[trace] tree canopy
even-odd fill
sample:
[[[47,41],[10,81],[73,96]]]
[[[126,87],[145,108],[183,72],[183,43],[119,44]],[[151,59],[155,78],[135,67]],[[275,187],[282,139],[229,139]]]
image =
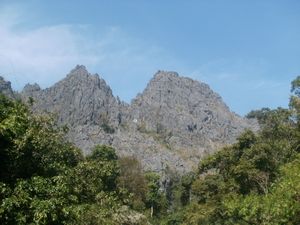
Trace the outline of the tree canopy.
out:
[[[225,147],[214,154],[201,161],[198,168],[197,176],[193,181],[191,186],[192,200],[189,204],[173,213],[164,223],[173,225],[172,221],[181,221],[173,224],[206,224],[210,225],[229,224],[258,224],[278,225],[289,224],[300,224],[300,151],[299,147],[300,133],[300,91],[300,77],[297,77],[292,83],[290,103],[290,109],[281,108],[275,109],[264,108],[260,110],[255,110],[250,112],[246,117],[257,119],[260,124],[261,128],[259,132],[255,133],[249,130],[245,131],[237,140],[235,144]]]
[[[34,115],[24,103],[0,96],[0,223],[6,225],[35,224],[39,225],[80,224],[90,225],[105,224],[149,224],[149,220],[154,224],[173,225],[184,224],[231,225],[266,224],[271,225],[300,224],[300,76],[292,82],[290,104],[288,109],[281,108],[273,109],[265,108],[250,112],[246,117],[257,119],[261,128],[258,132],[247,130],[237,138],[236,143],[229,145],[200,161],[197,170],[184,175],[170,174],[167,189],[163,191],[160,175],[152,171],[144,172],[141,164],[134,156],[118,157],[114,148],[107,146],[95,146],[89,155],[83,156],[80,150],[66,140],[64,127],[59,127],[49,115]]]
[[[65,140],[65,129],[57,126],[52,118],[46,115],[42,116],[36,116],[31,113],[27,106],[17,101],[12,101],[0,95],[0,197],[1,201],[0,208],[0,224],[7,224],[75,224],[121,224],[120,220],[126,221],[126,214],[135,213],[128,208],[123,207],[129,204],[129,194],[118,187],[117,180],[120,174],[120,168],[117,156],[113,148],[106,146],[95,146],[90,155],[84,158],[81,151]],[[144,221],[142,217],[139,219]]]

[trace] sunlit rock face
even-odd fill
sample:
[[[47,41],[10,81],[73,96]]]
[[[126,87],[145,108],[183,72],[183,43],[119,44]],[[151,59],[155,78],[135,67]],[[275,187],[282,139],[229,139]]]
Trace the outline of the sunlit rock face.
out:
[[[34,99],[33,110],[37,112],[50,112],[56,117],[59,124],[69,126],[68,138],[84,151],[85,155],[89,153],[95,144],[104,144],[114,146],[120,156],[134,156],[141,160],[145,170],[152,170],[161,172],[173,170],[180,173],[189,171],[196,167],[202,157],[215,151],[223,146],[234,142],[239,134],[246,129],[258,130],[256,121],[245,119],[230,111],[219,95],[211,90],[208,85],[185,77],[179,76],[176,72],[158,71],[150,81],[144,91],[140,94],[129,104],[124,103],[114,96],[111,89],[99,75],[91,75],[84,66],[77,66],[63,79],[48,89],[41,89],[37,84],[31,85],[26,85],[21,93],[21,97],[25,102],[30,97]]]

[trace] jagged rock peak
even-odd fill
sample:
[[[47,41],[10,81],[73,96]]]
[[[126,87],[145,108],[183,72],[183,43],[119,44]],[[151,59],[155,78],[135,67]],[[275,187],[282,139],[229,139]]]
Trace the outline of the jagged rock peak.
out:
[[[154,78],[155,79],[160,79],[164,77],[170,77],[168,78],[173,77],[179,77],[178,73],[174,71],[167,71],[159,70],[155,73]]]
[[[11,87],[11,82],[7,81],[1,76],[0,77],[0,93],[1,93],[9,97],[14,98],[15,96],[15,95]]]
[[[238,116],[231,112],[220,96],[216,93],[206,84],[190,78],[179,76],[176,72],[158,71],[151,80],[144,91],[133,100],[129,111],[130,121],[134,121],[137,130],[143,133],[159,135],[162,146],[171,150],[172,154],[184,156],[185,165],[196,165],[200,157],[213,152],[220,147],[234,142],[240,133],[246,128],[250,129],[255,128],[249,121]],[[180,169],[176,162],[175,158],[167,156],[166,163]],[[154,167],[158,168],[157,163]],[[133,145],[139,145],[139,142]]]
[[[148,96],[150,98],[155,101],[160,101],[164,99],[167,99],[169,103],[173,101],[176,106],[180,102],[173,100],[178,100],[180,99],[185,102],[196,101],[202,98],[208,99],[210,101],[221,101],[222,103],[222,98],[216,93],[205,83],[193,79],[188,77],[180,76],[177,72],[169,71],[163,71],[159,70],[153,77],[148,84],[143,93],[138,95],[133,101],[134,102],[140,98],[144,99]],[[194,99],[191,98],[193,95]]]
[[[4,87],[11,88],[11,82],[7,81],[1,76],[0,77],[0,83],[1,87]]]
[[[27,102],[29,96],[35,100],[32,108],[34,112],[51,112],[56,116],[58,124],[66,124],[70,127],[69,139],[88,154],[95,144],[111,145],[117,149],[119,155],[133,155],[140,159],[146,170],[164,171],[168,168],[173,168],[179,171],[188,171],[198,164],[200,158],[227,144],[233,143],[241,132],[246,128],[253,128],[251,121],[246,120],[232,113],[217,93],[210,89],[208,85],[186,77],[179,76],[177,72],[163,71],[158,71],[148,84],[145,90],[132,101],[131,105],[123,104],[119,98],[114,97],[110,88],[98,74],[92,75],[88,72],[85,66],[78,65],[62,80],[48,88],[42,89],[37,85],[26,85],[20,97]],[[0,77],[0,90],[11,90],[10,84]]]
[[[93,74],[89,73],[85,66],[81,65],[77,65],[75,68],[70,71],[64,79],[60,81],[56,84],[53,86],[55,87],[63,85],[64,86],[78,87],[79,86],[83,89],[91,89],[93,90],[100,89],[104,90],[112,95],[112,91],[110,87],[106,84],[105,80],[101,78],[100,77],[97,73]]]
[[[98,74],[91,75],[84,66],[77,65],[65,78],[48,88],[37,91],[39,87],[35,85],[27,85],[22,93],[22,98],[26,100],[28,97],[32,97],[35,101],[34,108],[37,112],[50,112],[56,115],[60,124],[68,124],[72,126],[97,124],[98,125],[104,124],[114,126],[118,123],[118,109],[120,104],[113,95],[111,89],[104,80],[100,78]]]
[[[168,71],[158,70],[148,84],[148,87],[157,84],[164,84],[162,83],[168,84],[173,83],[173,85],[185,87],[190,88],[197,86],[201,86],[202,89],[209,91],[211,91],[211,90],[208,84],[195,80],[191,78],[179,75],[177,72],[172,71]]]
[[[24,87],[22,92],[27,92],[25,93],[30,92],[34,92],[39,91],[41,90],[40,86],[36,83],[32,84],[26,84]]]
[[[84,76],[89,75],[89,73],[84,65],[76,65],[76,67],[70,71],[70,73],[66,76],[73,76],[77,75],[82,76],[82,75]]]
[[[102,79],[100,79],[99,75],[96,73],[97,74],[92,74],[88,72],[88,71],[84,65],[78,65],[73,69],[72,69],[64,80],[76,80],[80,82],[89,80],[93,80],[97,83],[101,82],[99,81],[101,80],[103,84],[104,83],[106,82]]]

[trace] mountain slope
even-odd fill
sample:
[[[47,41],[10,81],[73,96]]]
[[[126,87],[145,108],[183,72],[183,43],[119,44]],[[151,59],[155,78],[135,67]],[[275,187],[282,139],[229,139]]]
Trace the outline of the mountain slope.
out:
[[[26,85],[21,94],[24,99],[31,97],[35,99],[35,103],[34,108],[40,111],[48,111],[57,114],[59,122],[67,124],[71,126],[76,125],[82,125],[86,124],[90,125],[95,124],[100,125],[104,123],[116,123],[118,108],[120,106],[120,102],[115,99],[110,88],[102,78],[101,80],[97,74],[93,75],[89,74],[84,66],[76,66],[66,77],[66,78],[60,81],[53,86],[42,91],[37,84],[33,85]]]
[[[33,110],[40,112],[50,112],[56,114],[59,124],[66,124],[71,128],[67,137],[87,154],[95,144],[102,144],[111,145],[116,148],[119,155],[134,155],[142,162],[144,169],[157,171],[174,170],[180,172],[189,171],[198,164],[200,158],[215,151],[220,147],[233,142],[244,129],[248,128],[256,130],[257,126],[255,122],[242,118],[231,112],[222,100],[220,96],[211,90],[208,85],[188,78],[182,77],[174,72],[158,71],[151,80],[142,94],[138,95],[129,105],[114,97],[110,88],[98,75],[90,75],[84,66],[77,66],[65,78],[49,88],[43,90],[37,85],[26,85],[21,93],[22,99],[27,101],[30,96],[35,100]]]
[[[0,93],[1,93],[11,98],[15,98],[16,96],[16,95],[13,91],[11,87],[11,83],[9,81],[5,81],[3,77],[0,76]]]
[[[189,78],[181,77],[175,72],[167,72],[159,71],[150,82],[144,92],[133,101],[130,114],[134,116],[136,120],[143,124],[146,130],[159,131],[170,131],[174,136],[178,135],[192,140],[192,145],[196,143],[201,145],[203,141],[211,141],[214,143],[231,143],[239,133],[250,125],[250,121],[242,118],[231,112],[222,100],[220,96],[211,90],[208,85],[196,81]],[[176,145],[181,144],[176,142]]]

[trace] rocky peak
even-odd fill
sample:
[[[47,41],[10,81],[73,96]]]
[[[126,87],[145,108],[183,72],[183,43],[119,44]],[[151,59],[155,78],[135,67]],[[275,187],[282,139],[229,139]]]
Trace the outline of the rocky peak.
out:
[[[67,124],[70,128],[68,138],[85,152],[89,153],[93,146],[97,144],[111,145],[117,149],[119,155],[133,155],[140,159],[145,169],[161,172],[167,168],[171,168],[178,171],[188,171],[195,167],[203,155],[213,152],[225,144],[234,142],[236,138],[245,128],[256,129],[255,124],[231,112],[219,95],[210,89],[208,85],[189,78],[180,76],[177,72],[163,71],[158,71],[150,81],[144,91],[135,98],[130,105],[125,104],[118,98],[114,97],[111,89],[98,74],[91,75],[84,66],[78,65],[62,80],[47,89],[41,89],[37,84],[31,85],[26,85],[21,95],[24,100],[31,96],[34,100],[33,110],[40,112],[46,111],[55,114],[60,124]],[[11,90],[10,83],[0,79],[0,90]]]
[[[84,65],[78,65],[70,71],[68,75],[67,73],[66,79],[72,79],[70,78],[82,80],[87,79],[88,79],[88,78],[91,74],[89,73]]]
[[[152,80],[156,80],[172,78],[172,77],[174,78],[179,77],[179,74],[177,72],[173,71],[168,71],[158,70],[154,75]]]
[[[75,75],[73,74],[77,74],[81,75],[79,74],[85,74],[83,75],[88,74],[89,74],[85,66],[83,65],[76,65],[75,68],[72,69],[69,75],[71,74]]]
[[[222,99],[219,95],[213,92],[207,84],[194,80],[190,78],[179,76],[177,72],[162,71],[158,71],[150,81],[142,95],[143,96],[151,95],[152,99],[156,100],[153,95],[159,94],[161,98],[169,98],[167,97],[175,98],[174,93],[177,98],[190,97],[196,95],[200,95],[197,97],[205,97],[217,99]],[[193,99],[187,98],[183,101],[190,100],[195,100]]]
[[[112,92],[110,88],[103,79],[100,78],[98,74],[93,74],[93,75],[88,72],[85,66],[81,65],[77,65],[74,69],[71,70],[69,74],[67,74],[66,78],[59,82],[58,83],[58,84],[62,83],[66,84],[70,84],[73,86],[83,86],[81,87],[89,86],[89,88],[93,88],[93,90],[98,89],[104,90],[112,95]]]
[[[37,92],[41,90],[40,86],[36,83],[32,84],[26,84],[22,91],[23,92],[28,93]]]
[[[220,146],[225,143],[230,143],[241,133],[243,129],[251,127],[250,123],[244,119],[231,112],[220,96],[210,89],[208,85],[192,79],[179,76],[176,72],[159,71],[154,76],[147,86],[143,93],[138,96],[132,103],[130,115],[132,115],[132,120],[136,121],[138,129],[148,132],[155,132],[167,137],[169,145],[175,148],[187,149],[197,147],[211,151],[216,146]]]
[[[178,114],[179,113],[185,112],[189,114],[195,114],[197,117],[197,110],[204,111],[205,109],[209,110],[213,110],[217,107],[225,111],[229,111],[228,107],[224,103],[221,98],[218,94],[212,91],[208,85],[197,81],[190,78],[184,77],[179,76],[176,72],[158,71],[150,81],[147,86],[143,93],[137,96],[134,100],[132,105],[133,109],[137,109],[139,112],[141,105],[146,110],[147,106],[155,107],[157,112],[160,111],[163,113],[169,113],[163,110],[164,109],[172,110]]]
[[[11,83],[10,82],[5,80],[1,75],[0,77],[0,93],[1,93],[11,98],[15,98],[15,94],[12,89],[11,87]]]
[[[35,100],[35,109],[39,111],[46,111],[58,115],[58,121],[62,123],[66,123],[70,125],[103,124],[103,123],[110,124],[115,124],[118,110],[114,110],[119,104],[113,95],[111,89],[104,80],[100,78],[98,74],[91,75],[86,69],[85,66],[81,66],[77,65],[65,78],[49,88],[38,91],[37,87],[33,85],[27,85],[22,93],[23,98],[33,97]]]

